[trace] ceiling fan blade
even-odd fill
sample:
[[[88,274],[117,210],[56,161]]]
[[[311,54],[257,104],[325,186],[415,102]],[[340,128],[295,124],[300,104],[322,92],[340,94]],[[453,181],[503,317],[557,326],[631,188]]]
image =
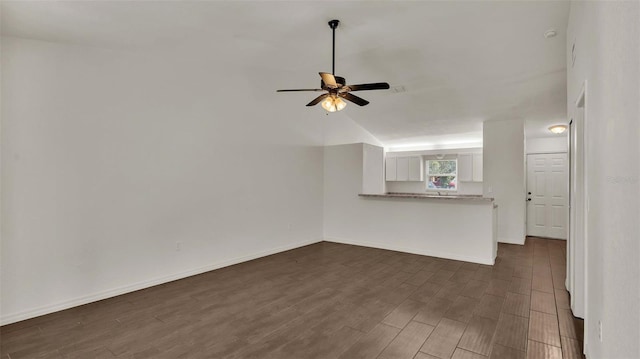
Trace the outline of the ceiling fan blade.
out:
[[[321,72],[319,73],[323,81],[328,88],[334,89],[338,87],[335,77],[332,73]]]
[[[330,95],[327,93],[326,93],[319,96],[306,105],[307,106],[313,106],[317,104]]]
[[[348,89],[348,91],[354,91],[375,90],[385,90],[390,88],[389,84],[385,82],[380,82],[382,83],[370,83],[366,84],[350,85],[346,86]]]
[[[337,96],[339,96],[360,106],[364,106],[370,103],[368,101],[347,92],[344,93],[341,93]]]
[[[280,89],[282,90],[277,90],[277,92],[290,92],[307,91],[325,91],[321,89]]]

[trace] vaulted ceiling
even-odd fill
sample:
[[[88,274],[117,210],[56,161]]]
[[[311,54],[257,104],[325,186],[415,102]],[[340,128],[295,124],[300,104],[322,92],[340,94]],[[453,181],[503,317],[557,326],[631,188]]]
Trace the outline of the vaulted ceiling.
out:
[[[27,38],[89,46],[133,50],[191,51],[206,47],[219,53],[220,63],[202,71],[271,71],[279,75],[272,80],[274,101],[282,101],[294,106],[303,106],[318,94],[312,93],[274,94],[278,88],[311,88],[319,85],[318,71],[331,71],[331,31],[326,22],[334,18],[342,21],[336,33],[336,74],[345,77],[350,84],[385,81],[391,84],[393,90],[358,93],[372,103],[364,108],[350,103],[343,112],[389,147],[418,144],[474,143],[482,140],[482,121],[497,119],[525,119],[528,138],[548,136],[547,126],[566,121],[566,30],[570,3],[562,1],[454,1],[280,2],[263,1],[245,2],[20,2],[2,1],[2,34]],[[557,30],[557,37],[545,38],[542,34],[551,27]],[[320,106],[307,110],[323,113]]]

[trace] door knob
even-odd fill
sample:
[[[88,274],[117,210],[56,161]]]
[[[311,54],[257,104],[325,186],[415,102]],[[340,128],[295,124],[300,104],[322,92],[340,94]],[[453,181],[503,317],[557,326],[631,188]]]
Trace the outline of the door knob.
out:
[[[531,192],[528,192],[528,195],[531,195]]]
[[[528,198],[527,201],[531,201],[531,198]]]

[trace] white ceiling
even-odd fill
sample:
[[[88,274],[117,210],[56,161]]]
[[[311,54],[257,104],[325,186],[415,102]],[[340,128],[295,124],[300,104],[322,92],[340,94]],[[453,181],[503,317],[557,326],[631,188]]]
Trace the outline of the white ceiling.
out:
[[[476,143],[482,139],[482,121],[496,119],[525,119],[528,138],[550,136],[546,128],[552,124],[566,122],[566,88],[565,33],[570,3],[563,1],[458,1],[278,2],[21,2],[2,1],[2,34],[14,36],[98,47],[182,51],[210,46],[219,53],[226,71],[271,71],[287,75],[275,77],[272,88],[308,88],[319,86],[319,71],[331,71],[331,31],[326,22],[337,17],[341,22],[336,34],[336,74],[346,77],[349,84],[386,81],[393,87],[402,86],[406,92],[376,91],[357,93],[372,103],[364,108],[350,103],[343,112],[388,146],[421,146]],[[277,94],[277,100],[303,106],[318,94],[312,93]],[[559,35],[546,40],[542,33],[554,27]],[[307,110],[322,112],[319,106]]]

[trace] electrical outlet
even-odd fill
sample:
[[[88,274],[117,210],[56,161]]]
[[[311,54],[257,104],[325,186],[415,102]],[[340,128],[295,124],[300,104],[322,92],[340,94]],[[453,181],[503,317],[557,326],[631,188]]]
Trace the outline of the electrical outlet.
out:
[[[176,243],[176,251],[181,251],[182,247],[182,243],[183,242],[179,241],[177,242]]]
[[[600,321],[598,321],[598,337],[600,342],[604,341],[603,340],[602,327],[602,322]]]

